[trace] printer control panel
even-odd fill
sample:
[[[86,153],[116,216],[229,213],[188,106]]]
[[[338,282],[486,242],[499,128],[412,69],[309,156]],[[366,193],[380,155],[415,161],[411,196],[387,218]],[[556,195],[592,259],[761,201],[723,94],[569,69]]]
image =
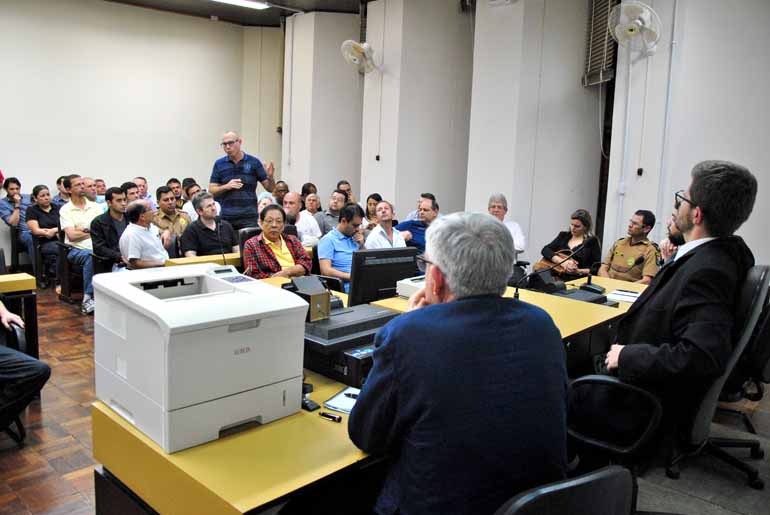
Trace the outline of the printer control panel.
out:
[[[233,283],[256,281],[256,279],[240,274],[233,265],[230,265],[213,268],[209,273],[214,276],[228,282]]]

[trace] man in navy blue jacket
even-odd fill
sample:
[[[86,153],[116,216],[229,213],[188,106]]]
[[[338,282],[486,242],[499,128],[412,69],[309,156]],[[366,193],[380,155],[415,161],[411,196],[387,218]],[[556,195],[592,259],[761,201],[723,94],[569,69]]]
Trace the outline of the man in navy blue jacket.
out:
[[[502,296],[514,262],[512,236],[504,225],[487,214],[456,213],[433,221],[427,233],[427,251],[421,259],[426,268],[426,286],[409,300],[412,311],[394,319],[377,333],[374,364],[349,419],[349,436],[357,446],[368,453],[385,455],[390,462],[385,482],[375,505],[376,514],[491,514],[514,494],[531,487],[564,478],[566,464],[566,375],[565,355],[559,331],[547,313],[534,306]]]

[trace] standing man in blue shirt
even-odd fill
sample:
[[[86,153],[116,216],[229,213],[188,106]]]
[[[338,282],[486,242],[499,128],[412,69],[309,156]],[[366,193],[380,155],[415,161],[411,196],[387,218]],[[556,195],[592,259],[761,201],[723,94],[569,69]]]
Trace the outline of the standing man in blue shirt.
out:
[[[425,236],[427,229],[433,221],[439,217],[439,205],[435,200],[427,198],[423,198],[420,202],[418,209],[418,220],[407,220],[400,223],[396,226],[397,230],[403,232],[408,231],[412,238],[407,241],[408,246],[417,247],[421,253],[425,253]]]
[[[241,150],[242,140],[236,132],[228,131],[222,137],[221,145],[227,155],[215,161],[210,179],[209,190],[217,199],[221,205],[221,216],[232,225],[236,231],[245,227],[258,227],[257,198],[256,192],[257,183],[261,183],[268,192],[272,192],[275,186],[274,178],[274,165],[272,160],[266,169],[259,159],[246,153]]]
[[[21,193],[21,185],[19,180],[14,177],[9,177],[4,181],[3,186],[7,193],[6,197],[0,200],[0,216],[6,224],[17,228],[19,232],[18,236],[19,240],[34,263],[34,248],[32,235],[26,223],[26,209],[32,205],[30,195]]]
[[[320,270],[322,275],[339,278],[343,281],[345,292],[349,291],[350,274],[352,266],[352,256],[354,252],[362,248],[364,243],[363,232],[359,227],[365,215],[362,208],[358,204],[348,203],[340,211],[338,225],[330,231],[320,240],[317,249]]]

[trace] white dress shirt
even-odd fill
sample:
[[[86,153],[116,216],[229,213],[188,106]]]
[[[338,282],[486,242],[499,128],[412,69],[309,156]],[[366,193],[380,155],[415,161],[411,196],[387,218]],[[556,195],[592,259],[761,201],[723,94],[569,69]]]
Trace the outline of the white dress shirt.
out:
[[[317,244],[322,235],[321,230],[313,215],[305,210],[304,210],[299,213],[298,219],[295,224],[299,238],[303,246],[312,246]]]
[[[168,254],[161,241],[157,227],[153,225],[147,228],[141,226],[130,222],[119,239],[120,254],[128,260],[137,259],[160,262],[164,262],[169,259]]]
[[[365,242],[365,249],[399,248],[406,247],[406,243],[400,232],[394,228],[392,229],[393,237],[393,242],[389,240],[385,231],[380,225],[377,225],[370,233]]]
[[[688,242],[683,245],[679,247],[674,258],[674,262],[686,254],[699,246],[717,238],[714,237],[707,237]]]
[[[504,224],[509,230],[512,236],[514,243],[514,248],[517,253],[523,253],[526,249],[526,238],[519,224],[515,222],[510,220],[505,220]]]

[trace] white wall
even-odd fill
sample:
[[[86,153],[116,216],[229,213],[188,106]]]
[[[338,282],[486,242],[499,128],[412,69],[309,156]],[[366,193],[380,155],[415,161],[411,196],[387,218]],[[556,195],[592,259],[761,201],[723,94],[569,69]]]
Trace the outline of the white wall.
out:
[[[770,215],[767,199],[770,192],[770,172],[767,167],[770,157],[767,136],[770,132],[770,99],[767,95],[767,85],[770,81],[770,36],[766,29],[770,22],[770,3],[765,0],[747,0],[739,2],[725,2],[718,0],[678,0],[676,42],[671,71],[671,97],[668,134],[664,136],[666,113],[666,96],[671,56],[671,33],[674,17],[675,0],[657,0],[651,4],[663,22],[662,39],[654,56],[634,65],[632,72],[629,148],[627,191],[621,215],[617,215],[617,190],[622,162],[624,115],[626,97],[625,56],[621,55],[614,107],[613,134],[605,239],[615,235],[610,233],[620,220],[620,232],[624,231],[624,222],[636,208],[652,206],[661,222],[656,228],[655,237],[659,240],[665,233],[664,223],[673,206],[673,191],[688,187],[692,166],[703,159],[723,159],[735,161],[748,167],[759,180],[759,192],[753,214],[738,233],[744,237],[760,263],[770,263],[770,243],[764,223]],[[646,170],[640,179],[634,171],[640,167]]]
[[[283,156],[283,177],[293,190],[299,191],[303,183],[310,181],[316,184],[324,206],[331,191],[339,179],[346,178],[356,193],[360,192],[361,136],[361,114],[363,94],[363,80],[357,70],[345,62],[340,52],[341,43],[348,39],[359,39],[360,19],[358,15],[331,13],[307,13],[293,16],[287,20],[284,89]]]
[[[362,196],[377,191],[394,203],[399,218],[414,209],[419,192],[430,191],[435,194],[443,212],[462,210],[464,205],[467,162],[467,149],[472,67],[472,17],[459,12],[457,3],[443,0],[424,0],[417,2],[398,0],[380,0],[368,4],[367,39],[373,46],[384,69],[384,75],[373,72],[366,77],[365,90],[362,153]]]
[[[473,85],[465,209],[472,211],[486,211],[489,194],[497,192],[505,193],[509,204],[509,216],[520,224],[528,237],[528,248],[523,257],[538,260],[540,248],[568,225],[570,212],[584,207],[594,214],[597,201],[600,163],[597,90],[583,88],[580,83],[585,55],[585,31],[588,2],[571,0],[523,0],[509,5],[489,6],[487,2],[477,2],[474,54]]]
[[[0,59],[6,76],[0,83],[0,168],[6,176],[18,176],[27,192],[38,182],[54,187],[56,176],[73,172],[103,178],[112,186],[138,175],[146,175],[153,190],[171,176],[196,178],[207,185],[213,161],[223,153],[218,145],[222,131],[245,124],[247,134],[245,150],[270,159],[280,157],[280,143],[271,132],[280,124],[275,87],[280,91],[280,47],[275,46],[275,29],[266,29],[260,49],[254,41],[258,28],[244,39],[241,26],[96,0],[22,0],[0,2]],[[6,225],[0,223],[0,242],[8,249]]]

